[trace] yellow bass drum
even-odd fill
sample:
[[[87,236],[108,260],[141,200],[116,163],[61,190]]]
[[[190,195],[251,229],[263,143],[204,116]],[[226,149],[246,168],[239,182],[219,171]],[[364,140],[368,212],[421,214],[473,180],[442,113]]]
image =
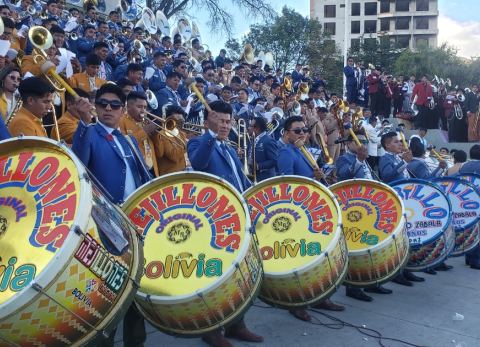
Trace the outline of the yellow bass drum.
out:
[[[89,179],[84,167],[67,147],[50,140],[32,137],[4,141],[0,143],[0,346],[77,346],[89,343],[96,344],[101,335],[107,335],[119,321],[132,302],[140,278],[143,261],[142,249],[135,229],[121,211],[107,200],[102,193]]]
[[[235,321],[247,310],[256,296],[261,282],[263,272],[257,246],[250,232],[250,220],[244,200],[234,187],[227,182],[213,175],[195,172],[186,172],[167,175],[156,179],[141,187],[128,198],[123,207],[124,211],[143,234],[145,238],[145,260],[144,273],[136,299],[137,306],[149,322],[164,332],[175,335],[193,336],[203,334]]]
[[[385,282],[392,278],[407,263],[409,251],[409,240],[406,232],[405,209],[402,201],[394,189],[383,183],[370,180],[355,179],[340,182],[329,187],[334,194],[339,204],[343,218],[343,230],[347,243],[349,258],[349,264],[348,273],[345,282],[353,286],[365,287]]]
[[[249,207],[251,220],[258,239],[264,266],[265,276],[260,295],[263,301],[276,306],[287,308],[310,306],[329,297],[341,283],[346,273],[348,258],[345,240],[340,227],[342,218],[339,212],[339,208],[331,192],[321,184],[313,180],[298,176],[284,176],[268,179],[247,190],[244,194]]]

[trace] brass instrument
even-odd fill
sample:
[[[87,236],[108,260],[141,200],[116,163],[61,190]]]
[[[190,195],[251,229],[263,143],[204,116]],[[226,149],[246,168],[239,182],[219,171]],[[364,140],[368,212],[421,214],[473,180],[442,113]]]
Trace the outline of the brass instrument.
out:
[[[345,127],[343,123],[343,114],[348,112],[350,108],[348,102],[344,101],[340,99],[336,105],[332,107],[332,112],[337,122],[337,124],[341,136],[344,137],[344,133]],[[342,112],[342,116],[339,115],[339,112]]]
[[[15,105],[14,109],[12,111],[7,117],[5,120],[5,126],[8,126],[9,124],[13,119],[20,108],[22,107],[23,103],[22,99],[20,98],[19,98]]]
[[[245,151],[243,161],[243,170],[245,175],[249,177],[249,171],[247,155],[246,151],[247,147],[248,136],[247,129],[247,125],[246,121],[242,118],[239,118],[237,122],[238,126],[238,130],[237,132],[238,136],[238,140],[237,146],[238,144],[238,149],[244,149]],[[243,140],[243,147],[242,144],[242,138]],[[243,134],[242,131],[242,127],[243,129]]]
[[[436,157],[439,162],[444,161],[446,160],[433,148],[430,149],[431,154],[432,154]]]
[[[185,124],[184,122],[182,129],[188,132],[196,133],[197,135],[201,135],[203,131],[207,129],[207,127],[199,124],[191,123],[186,122]]]
[[[272,121],[267,124],[267,131],[268,135],[271,135],[276,131],[280,124],[280,121],[276,119],[272,119]]]
[[[297,101],[302,100],[306,97],[304,96],[308,97],[309,89],[308,83],[304,82],[300,82],[298,86],[298,90],[297,92],[296,99]]]
[[[59,141],[61,140],[59,130],[56,114],[55,107],[55,106],[52,102],[51,107],[51,109],[52,117],[54,121],[54,124],[46,125],[45,126],[45,127],[54,126],[55,138],[53,136],[53,132],[51,136],[53,140],[54,139],[57,139],[55,140]]]
[[[256,148],[255,135],[254,133],[252,140],[252,180],[254,185],[257,184],[257,177],[256,170],[257,172],[256,156],[255,152]]]
[[[78,36],[77,33],[73,32],[66,32],[65,34],[65,38],[68,39],[75,41],[78,40]]]
[[[404,135],[403,132],[400,131],[399,134],[401,140],[405,151],[408,151],[409,149],[409,148]]]
[[[145,112],[143,118],[143,124],[154,124],[159,128],[155,131],[160,135],[163,136],[171,142],[176,145],[180,145],[184,147],[186,146],[186,143],[179,135],[180,132],[174,119],[168,119],[166,120],[159,116],[153,114],[149,112]],[[176,138],[178,142],[174,140]]]
[[[254,50],[252,46],[252,45],[247,43],[244,47],[243,53],[242,54],[239,60],[241,61],[243,60],[248,64],[253,65],[255,62],[255,57]]]

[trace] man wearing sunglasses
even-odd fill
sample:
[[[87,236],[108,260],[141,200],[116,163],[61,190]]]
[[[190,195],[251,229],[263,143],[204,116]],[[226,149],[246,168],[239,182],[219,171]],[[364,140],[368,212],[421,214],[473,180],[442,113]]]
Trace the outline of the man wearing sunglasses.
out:
[[[283,130],[282,142],[286,143],[282,148],[281,146],[278,153],[277,168],[277,174],[282,175],[297,175],[319,180],[325,177],[323,171],[317,167],[314,168],[300,150],[299,148],[303,146],[307,139],[309,131],[304,122],[302,116],[293,116],[286,119]],[[343,306],[335,304],[327,298],[315,307],[335,311],[341,311],[345,309]],[[305,321],[310,321],[311,317],[306,310],[300,309],[294,309],[289,312],[298,319]]]
[[[190,140],[187,145],[188,157],[193,169],[199,171],[206,172],[220,177],[231,183],[240,193],[251,187],[251,183],[242,171],[242,165],[235,151],[226,142],[232,126],[232,107],[228,104],[222,101],[215,101],[209,104],[212,111],[205,114],[205,125],[208,129],[203,135]],[[253,333],[246,326],[242,317],[238,322],[231,325],[225,330],[225,336],[222,334],[220,329],[203,336],[203,340],[211,346],[233,346],[224,336],[231,337],[244,341],[253,342],[263,342],[263,337]]]
[[[356,132],[357,137],[362,146],[358,146],[351,135],[348,136],[346,140],[346,153],[338,158],[336,162],[337,176],[339,181],[358,178],[373,180],[374,179],[371,169],[367,162],[368,154],[368,141],[366,137],[363,133]],[[362,289],[353,287],[346,285],[346,295],[361,301],[371,302],[374,299],[363,292]],[[379,286],[376,286],[363,289],[368,293],[391,294],[392,290]]]

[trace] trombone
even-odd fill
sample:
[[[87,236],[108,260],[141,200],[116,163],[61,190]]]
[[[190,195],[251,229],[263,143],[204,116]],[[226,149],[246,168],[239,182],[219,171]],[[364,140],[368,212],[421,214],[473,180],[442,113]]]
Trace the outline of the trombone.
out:
[[[244,150],[243,167],[244,174],[249,177],[249,170],[247,154],[247,142],[251,139],[249,139],[247,122],[242,118],[239,118],[237,122],[238,131],[237,134],[237,143],[238,149],[240,149]],[[243,147],[242,144],[242,138],[243,140]],[[242,131],[242,127],[243,129],[243,134]]]
[[[180,145],[186,148],[186,142],[180,137],[180,133],[177,126],[177,122],[173,119],[168,119],[166,120],[159,116],[153,114],[149,112],[144,112],[143,121],[144,124],[154,124],[159,128],[155,130],[158,134],[163,136],[171,142],[176,145]],[[177,138],[178,142],[173,139]]]

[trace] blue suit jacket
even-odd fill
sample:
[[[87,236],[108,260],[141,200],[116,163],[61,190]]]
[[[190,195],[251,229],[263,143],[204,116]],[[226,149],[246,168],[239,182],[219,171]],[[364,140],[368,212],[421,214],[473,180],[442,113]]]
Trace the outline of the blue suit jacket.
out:
[[[100,188],[110,195],[114,203],[119,203],[123,201],[124,195],[126,172],[126,165],[123,157],[115,142],[107,140],[107,131],[99,124],[87,126],[82,122],[80,122],[74,136],[72,149],[79,158],[101,184]],[[134,155],[138,168],[138,172],[131,172],[135,175],[138,175],[140,182],[143,184],[149,181],[151,177],[142,159]],[[133,137],[130,137],[135,147],[136,153],[140,153],[137,143]]]
[[[166,87],[166,74],[165,70],[162,70],[157,67],[153,66],[155,70],[155,71],[152,77],[150,78],[149,82],[149,86],[150,90],[156,94],[157,93],[162,89]]]
[[[459,173],[463,174],[468,173],[473,173],[480,174],[480,160],[471,160],[467,162],[460,168]]]
[[[267,134],[262,136],[255,147],[255,160],[257,164],[257,171],[256,176],[258,181],[264,180],[268,178],[276,176],[276,167],[278,152],[278,147],[276,141],[270,136]]]
[[[7,139],[8,139],[11,137],[5,124],[3,119],[1,115],[0,116],[0,141]]]
[[[387,153],[381,157],[380,156],[379,163],[379,173],[380,177],[385,183],[389,183],[397,180],[410,178],[404,173],[405,168],[407,167],[407,163],[402,160],[397,160],[394,155],[390,154],[391,153]]]
[[[438,167],[432,172],[430,172],[430,170],[426,163],[422,160],[417,159],[413,157],[413,160],[408,163],[407,167],[410,173],[416,178],[422,179],[426,179],[438,176],[439,173],[441,169]]]
[[[87,40],[87,39],[83,37],[79,37],[77,41],[76,48],[77,52],[77,57],[80,61],[80,59],[87,56],[88,54],[93,52],[93,47],[95,43],[95,39],[91,40]]]
[[[346,153],[338,158],[335,164],[337,171],[337,176],[340,181],[357,178],[366,178],[365,172],[362,166],[357,162],[357,158],[355,154],[351,153]]]
[[[357,81],[355,77],[355,71],[354,67],[351,67],[347,65],[347,66],[344,67],[344,73],[346,77],[346,85],[356,85],[357,83]]]
[[[187,148],[189,160],[194,170],[200,171],[212,174],[220,177],[231,183],[238,190],[242,193],[242,189],[239,186],[229,160],[223,153],[221,149],[216,144],[216,140],[208,131],[200,137],[193,138],[188,141]],[[250,187],[251,183],[242,171],[242,165],[235,151],[227,145],[228,152],[235,162],[235,168],[240,178],[245,189]]]
[[[171,90],[167,88],[164,88],[155,93],[158,103],[158,108],[153,112],[156,114],[160,114],[162,111],[162,107],[167,104],[169,103],[173,105],[180,106],[175,95]]]
[[[291,144],[287,144],[280,148],[278,153],[277,170],[278,174],[283,175],[296,175],[310,178],[314,178],[314,172],[312,167],[301,151],[295,146]]]

